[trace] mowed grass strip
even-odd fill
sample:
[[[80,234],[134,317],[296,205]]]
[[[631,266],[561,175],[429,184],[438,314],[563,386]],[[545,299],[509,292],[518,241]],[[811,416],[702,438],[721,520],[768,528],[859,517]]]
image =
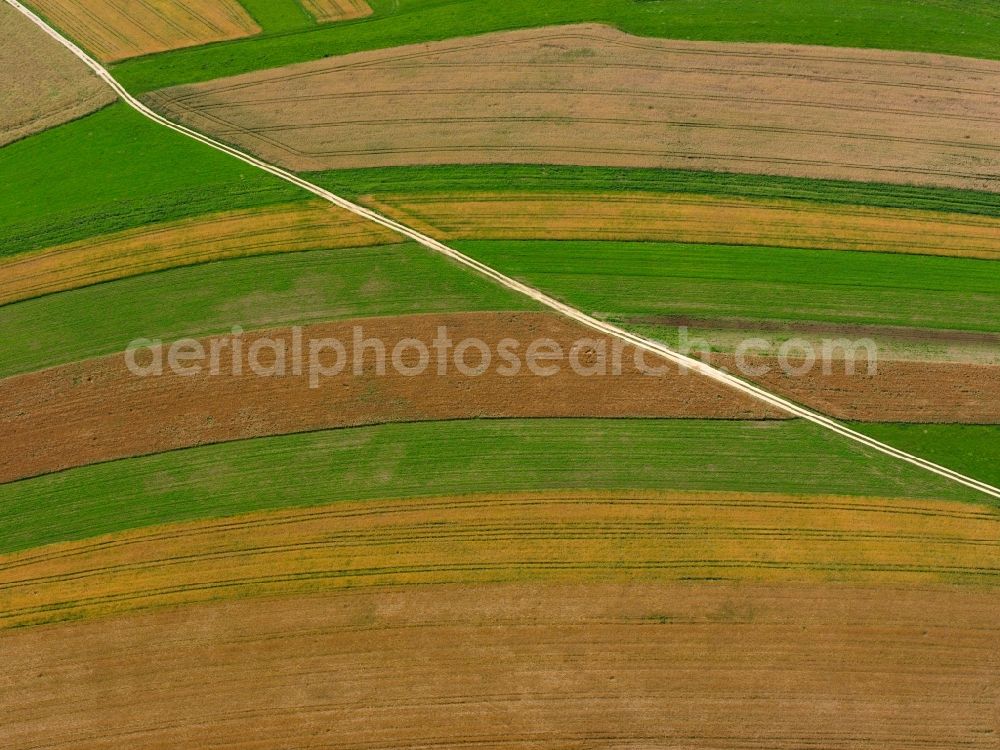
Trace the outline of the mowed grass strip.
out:
[[[335,24],[306,32],[166,53],[151,59],[130,60],[116,68],[116,74],[132,91],[144,91],[354,52],[511,29],[584,22],[606,23],[640,36],[716,41],[765,42],[920,51],[996,59],[1000,56],[1000,29],[996,4],[991,0],[964,0],[960,3],[931,0],[842,0],[834,4],[820,0],[721,0],[707,4],[699,0],[642,1],[630,0],[580,0],[576,2],[540,3],[534,0],[372,0],[373,17],[345,25]]]
[[[10,5],[3,3],[0,7],[0,67],[5,73],[3,107],[0,111],[0,146],[85,115],[113,101],[115,97],[113,91],[68,50],[61,46]]]
[[[419,193],[366,196],[361,202],[402,222],[444,240],[469,239],[670,241],[679,243],[766,246],[922,254],[1000,260],[1000,218],[908,210],[810,204],[799,202],[672,194],[612,193],[576,194],[560,193],[479,192],[466,194],[434,195]]]
[[[1000,191],[1000,166],[990,126],[997,118],[1000,66],[995,62],[848,49],[734,45],[653,40],[597,25],[572,25],[488,35],[339,57],[151,93],[146,101],[169,116],[296,171],[417,164],[529,163],[630,167],[688,168],[966,188]],[[974,80],[976,85],[956,86],[955,80]]]
[[[6,678],[0,685],[6,743],[14,747],[109,746],[109,734],[154,747],[266,747],[261,738],[278,738],[284,747],[316,746],[318,727],[337,721],[337,748],[479,747],[706,747],[846,750],[925,747],[993,750],[997,641],[996,590],[987,587],[788,584],[712,581],[670,583],[430,585],[212,603],[94,621],[0,633]],[[143,710],[133,710],[135,695],[142,695]],[[50,718],[53,704],[60,707],[60,721]]]
[[[121,102],[87,117],[41,133],[0,149],[0,256],[9,256],[112,232],[224,210],[231,210],[308,199],[309,194],[283,181],[152,122]]]
[[[792,495],[849,495],[988,502],[984,496],[804,422],[737,422],[694,420],[518,419],[436,422],[360,427],[218,444],[83,467],[0,486],[0,551],[9,552],[165,523],[222,517],[257,511],[323,505],[343,501],[473,494],[487,487],[499,493],[553,490],[668,490],[774,492]]]
[[[30,5],[63,33],[72,38],[103,62],[111,62],[142,55],[254,35],[261,31],[237,0],[159,0],[155,2],[136,2],[120,3],[113,0],[31,0]]]
[[[453,245],[475,258],[590,313],[618,322],[640,317],[652,324],[657,316],[689,316],[700,319],[731,318],[765,321],[810,321],[834,324],[896,326],[914,329],[943,329],[990,332],[1000,331],[1000,279],[995,262],[974,259],[766,247],[579,241],[459,241]]]
[[[270,512],[213,521],[168,525],[0,557],[0,629],[222,599],[311,593],[338,589],[456,583],[470,585],[501,582],[612,582],[640,584],[701,578],[733,580],[902,584],[1000,584],[1000,511],[958,508],[950,502],[826,496],[791,498],[775,494],[677,493],[550,493],[342,503],[306,510]]]
[[[0,305],[53,293],[171,268],[239,257],[319,249],[344,248],[403,242],[401,235],[322,201],[310,201],[216,213],[104,235],[6,259],[0,258]]]
[[[510,192],[540,194],[568,193],[570,198],[577,194],[675,194],[770,201],[793,201],[811,209],[815,206],[859,206],[974,214],[1000,217],[1000,201],[995,194],[969,190],[837,180],[828,180],[690,170],[590,167],[557,165],[505,164],[475,165],[433,165],[322,171],[305,174],[308,179],[339,194],[357,200],[366,195],[426,194],[460,196],[472,193],[505,193]]]
[[[456,311],[493,311],[538,309],[536,303],[496,285],[416,243],[277,254],[235,259],[167,270],[31,299],[0,307],[0,377],[124,351],[135,338],[160,339],[167,342],[181,338],[229,334],[235,325],[248,331],[351,318]]]

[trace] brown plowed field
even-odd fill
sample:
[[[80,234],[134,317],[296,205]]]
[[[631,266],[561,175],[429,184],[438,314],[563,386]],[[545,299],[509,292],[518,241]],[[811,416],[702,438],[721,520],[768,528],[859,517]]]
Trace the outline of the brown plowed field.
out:
[[[4,76],[2,106],[0,110],[0,146],[90,113],[113,101],[115,96],[111,89],[99,80],[83,63],[14,8],[5,3],[0,3],[0,68]]]
[[[232,374],[230,349],[222,350],[220,375],[177,376],[166,369],[162,376],[139,377],[130,373],[121,354],[0,380],[0,442],[19,447],[0,455],[0,482],[105,460],[222,441],[327,428],[389,422],[482,417],[684,417],[744,419],[779,418],[784,415],[755,400],[692,373],[680,374],[675,367],[659,376],[644,375],[636,368],[633,348],[623,349],[621,376],[612,375],[614,346],[606,339],[608,375],[578,376],[564,359],[557,375],[539,378],[524,367],[513,377],[498,373],[497,343],[504,338],[519,340],[521,361],[531,341],[551,337],[569,353],[578,339],[592,339],[577,348],[581,365],[594,364],[597,344],[590,332],[556,315],[541,313],[463,313],[354,320],[305,327],[303,351],[308,352],[308,339],[333,337],[342,341],[351,358],[354,326],[361,326],[365,338],[382,338],[388,354],[402,339],[415,338],[425,343],[433,358],[425,374],[409,378],[398,373],[387,356],[386,376],[375,373],[372,354],[358,376],[350,363],[342,374],[321,380],[319,388],[309,388],[307,360],[300,375],[292,375],[290,359],[285,377],[258,377],[247,365],[246,355],[261,334],[243,335],[243,374]],[[431,347],[439,326],[446,326],[454,345],[469,337],[481,338],[493,351],[494,366],[480,377],[466,377],[450,361],[445,376],[438,376],[436,353]],[[269,334],[292,351],[292,332],[284,329]],[[464,359],[472,368],[481,362],[474,349]],[[411,367],[417,360],[413,349],[402,360]],[[328,350],[321,360],[331,366],[335,355]]]
[[[371,15],[372,9],[365,0],[302,0],[302,5],[319,23],[323,23],[357,19]]]
[[[771,369],[766,374],[742,375],[769,390],[836,418],[865,421],[943,423],[1000,424],[1000,366],[942,362],[878,361],[875,374],[868,375],[867,362],[857,361],[853,375],[848,373],[844,360],[831,362],[830,374],[824,374],[820,363],[803,375],[785,374],[777,358],[747,356],[743,359],[754,368],[765,366]],[[741,374],[732,355],[712,354],[711,362],[736,374]],[[803,361],[792,359],[788,362],[793,367],[802,365]]]
[[[636,37],[593,24],[510,32],[348,55],[158,92],[148,100],[169,115],[296,170],[448,163],[532,163],[700,169],[1000,190],[1000,151],[994,129],[1000,114],[1000,62],[870,50],[672,41]]]
[[[224,603],[0,634],[4,669],[0,687],[6,749],[52,747],[100,750],[228,747],[263,750],[293,747],[380,750],[392,748],[522,748],[556,750],[615,748],[894,750],[996,750],[1000,688],[996,644],[1000,638],[996,590],[942,587],[898,588],[822,585],[736,585],[719,581],[658,584],[436,586]]]
[[[401,235],[322,201],[300,203],[219,213],[139,228],[87,239],[0,261],[0,305],[46,294],[179,266],[253,255],[321,249],[369,246],[402,242]]]
[[[511,192],[456,195],[426,194],[364,196],[362,203],[441,240],[463,239],[672,241],[685,243],[769,246],[925,254],[999,260],[1000,256],[1000,219],[940,212],[829,205],[787,201],[670,194],[599,194],[565,193],[548,194]]]
[[[71,37],[101,61],[110,62],[136,56],[258,34],[262,30],[236,0],[170,0],[118,2],[114,0],[32,0],[31,5],[62,32]]]
[[[357,502],[155,527],[0,556],[0,629],[218,599],[401,585],[454,583],[477,584],[500,581],[644,582],[710,578],[759,581],[1000,584],[1000,513],[993,509],[939,501],[721,493],[568,493],[564,492]]]

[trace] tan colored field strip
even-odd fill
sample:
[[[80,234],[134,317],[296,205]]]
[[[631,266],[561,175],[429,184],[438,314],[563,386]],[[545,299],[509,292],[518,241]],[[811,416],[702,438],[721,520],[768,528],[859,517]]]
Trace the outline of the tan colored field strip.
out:
[[[0,688],[6,748],[89,748],[93,750],[224,747],[265,750],[293,747],[347,749],[510,747],[557,750],[588,748],[741,748],[851,750],[994,750],[998,723],[997,597],[994,590],[679,582],[658,584],[431,586],[213,604],[127,617],[0,634],[5,673]]]
[[[0,110],[0,146],[32,134],[77,118],[96,110],[114,100],[116,95],[66,49],[56,43],[22,14],[3,2],[0,6],[0,67],[4,76],[2,106]]]
[[[33,253],[0,260],[0,304],[174,267],[247,256],[318,249],[343,248],[398,243],[403,238],[389,230],[322,201],[310,201],[283,205],[218,213],[143,227],[79,241]]]
[[[635,37],[602,26],[578,25],[518,31],[348,55],[156,92],[146,100],[170,116],[294,170],[460,163],[532,163],[700,169],[1000,190],[1000,148],[994,134],[1000,114],[1000,66],[998,62],[923,54],[797,46],[670,41]]]
[[[934,501],[723,493],[579,492],[354,502],[144,529],[0,556],[0,629],[214,599],[433,583],[479,584],[500,581],[580,581],[655,582],[697,578],[763,581],[827,581],[893,584],[958,583],[1000,585],[1000,514],[994,509]]]
[[[112,62],[135,56],[258,34],[262,30],[236,0],[33,0],[31,6],[65,34],[78,42],[102,62]]]
[[[220,375],[210,375],[207,357],[201,374],[181,377],[166,369],[162,376],[138,377],[129,372],[122,354],[0,380],[0,443],[18,446],[18,450],[0,453],[0,483],[95,462],[215,442],[336,427],[390,422],[488,417],[688,417],[745,419],[784,418],[785,414],[694,373],[680,374],[674,367],[655,377],[641,374],[632,347],[621,348],[621,375],[615,375],[615,348],[609,339],[595,339],[588,331],[563,318],[549,313],[461,313],[352,320],[304,327],[301,340],[304,361],[299,375],[293,369],[294,333],[287,329],[243,336],[242,373],[233,374],[231,346],[220,350]],[[308,341],[333,337],[344,343],[346,366],[341,374],[320,379],[316,389],[309,386]],[[492,350],[493,365],[479,377],[465,376],[454,363],[454,349],[466,338],[480,338]],[[265,334],[286,348],[285,376],[260,376],[250,367],[249,353]],[[433,358],[421,375],[404,377],[392,364],[391,353],[398,342],[412,338],[422,341]],[[526,353],[531,342],[545,338],[558,342],[565,352],[557,375],[535,376],[527,366]],[[375,371],[374,352],[369,350],[360,374],[354,375],[354,326],[360,327],[362,338],[383,340],[387,354],[384,376]],[[507,337],[518,342],[522,367],[516,375],[502,375],[497,344]],[[434,342],[440,326],[446,327],[451,344],[445,373],[440,376]],[[607,363],[593,375],[576,374],[568,357],[572,354],[584,368]],[[266,375],[276,358],[270,347],[259,357]],[[418,353],[410,348],[399,360],[409,368],[417,364]],[[471,349],[464,359],[470,369],[480,365],[480,353]],[[319,361],[331,368],[336,355],[327,349]]]
[[[911,361],[878,361],[875,373],[868,375],[867,362],[858,361],[852,372],[843,360],[833,362],[827,375],[819,364],[803,374],[784,370],[776,357],[745,356],[744,361],[754,369],[751,379],[765,388],[837,419],[894,422],[1000,424],[1000,365],[986,365]],[[711,363],[740,373],[733,355],[712,354]],[[792,359],[788,363],[793,367],[803,367],[804,361]]]
[[[443,241],[464,239],[673,241],[687,243],[769,246],[923,254],[1000,260],[1000,219],[941,212],[814,204],[790,201],[670,194],[599,194],[565,193],[546,194],[513,192],[454,195],[426,194],[364,196],[360,202]]]
[[[303,7],[320,23],[325,23],[356,19],[366,17],[372,14],[372,9],[365,0],[302,0]]]

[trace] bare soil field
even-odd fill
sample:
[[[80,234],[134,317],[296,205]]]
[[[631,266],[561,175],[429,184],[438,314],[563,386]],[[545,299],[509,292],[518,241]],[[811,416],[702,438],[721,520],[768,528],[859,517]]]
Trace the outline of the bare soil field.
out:
[[[772,748],[821,747],[825,750],[994,749],[998,727],[997,596],[990,588],[745,584],[691,581],[656,584],[438,586],[338,592],[334,594],[220,603],[0,634],[5,679],[0,682],[6,748],[56,747],[100,750],[193,747],[288,748],[510,747],[565,750],[594,747]]]
[[[309,202],[225,212],[148,226],[61,245],[38,252],[0,260],[0,305],[52,293],[174,267],[247,256],[318,249],[357,247],[402,242],[402,236],[323,201]]]
[[[344,343],[348,359],[352,357],[354,326],[361,326],[364,338],[378,338],[386,343],[386,375],[375,372],[374,353],[370,351],[359,376],[349,362],[343,372],[309,388],[308,359],[296,375],[288,358],[285,377],[262,377],[251,370],[246,356],[264,335],[284,343],[289,359],[295,342],[289,329],[243,335],[243,372],[233,374],[231,349],[220,351],[221,374],[176,375],[167,368],[162,376],[139,377],[130,373],[121,354],[0,380],[0,437],[19,447],[0,456],[0,483],[95,462],[229,440],[338,427],[391,422],[492,417],[676,417],[742,419],[783,418],[783,413],[696,374],[670,368],[662,375],[644,375],[637,366],[633,347],[622,348],[620,376],[613,375],[614,344],[562,318],[548,313],[463,313],[350,320],[304,327],[301,341],[333,337]],[[500,374],[496,347],[505,337],[519,341],[522,364],[530,342],[545,337],[561,344],[565,353],[557,374],[542,378],[523,366],[515,376]],[[446,326],[454,347],[471,336],[488,343],[494,361],[488,371],[475,378],[460,373],[450,353],[446,374],[438,376],[438,359],[432,345],[440,326]],[[434,356],[424,374],[404,377],[392,365],[390,355],[397,341],[418,338]],[[584,368],[607,362],[607,374],[577,375],[566,357],[573,355]],[[400,359],[408,368],[417,364],[418,353],[410,348]],[[481,354],[471,349],[464,360],[471,369],[480,365]],[[276,361],[272,349],[263,350],[259,361],[268,368]],[[328,350],[321,359],[325,366],[333,366],[334,353]],[[601,340],[607,356],[600,358]]]
[[[297,171],[418,164],[526,163],[683,168],[1000,190],[1000,153],[994,126],[1000,114],[1000,62],[941,56],[853,49],[666,41],[632,36],[598,25],[577,25],[510,32],[348,55],[149,94],[149,102],[169,115]]]
[[[372,14],[372,9],[365,0],[302,0],[303,7],[320,23],[343,21],[366,17]]]
[[[441,240],[467,239],[672,241],[685,243],[767,246],[924,254],[999,260],[1000,256],[1000,219],[941,212],[814,204],[800,202],[675,194],[606,194],[562,193],[548,194],[511,192],[458,195],[424,194],[363,196],[362,203]]]
[[[800,375],[783,371],[777,358],[748,355],[742,359],[753,368],[768,367],[769,371],[760,375],[743,375],[768,390],[839,419],[888,422],[1000,424],[1000,366],[944,362],[898,361],[878,361],[875,374],[868,374],[867,362],[857,361],[852,375],[845,360],[832,361],[829,373],[825,375],[820,364]],[[739,374],[734,355],[711,354],[711,363]],[[788,363],[793,367],[802,366],[804,361],[791,358]]]
[[[11,6],[3,2],[0,6],[0,67],[4,72],[3,105],[0,109],[0,146],[90,113],[113,101],[116,97],[110,88],[104,84],[79,60]]]
[[[112,0],[32,0],[30,5],[62,32],[74,39],[102,62],[112,62],[136,56],[258,34],[262,30],[236,0],[159,0],[152,2],[141,0],[123,3]]]
[[[153,527],[0,556],[0,629],[218,599],[399,585],[455,583],[480,584],[499,581],[652,582],[695,579],[902,584],[954,583],[993,585],[1000,583],[1000,514],[994,509],[947,502],[902,499],[786,496],[765,493],[603,492],[584,491],[348,502],[331,505]]]

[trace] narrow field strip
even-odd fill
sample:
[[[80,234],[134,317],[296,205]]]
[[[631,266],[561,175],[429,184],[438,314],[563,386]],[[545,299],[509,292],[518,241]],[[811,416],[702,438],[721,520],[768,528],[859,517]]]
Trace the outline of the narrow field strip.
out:
[[[338,591],[316,596],[221,602],[116,618],[0,633],[7,680],[0,684],[7,741],[14,748],[78,745],[98,748],[203,746],[336,748],[465,747],[576,747],[598,741],[632,746],[761,747],[788,750],[819,745],[830,750],[879,750],[889,747],[992,749],[992,707],[997,698],[995,590],[975,587],[696,582],[652,583],[441,585]],[[337,725],[336,736],[317,734],[316,726]],[[144,711],[133,711],[134,695],[144,695]],[[52,705],[60,706],[59,722],[51,719]]]
[[[32,0],[31,5],[66,34],[74,38],[104,62],[112,62],[131,57],[254,35],[261,30],[236,0],[165,0],[121,3],[114,0]]]
[[[217,213],[117,232],[0,260],[0,305],[49,294],[176,267],[250,256],[321,249],[350,248],[403,242],[400,236],[320,200]]]
[[[385,424],[228,442],[86,466],[0,486],[0,552],[10,552],[166,523],[216,518],[258,511],[327,505],[333,502],[471,494],[488,487],[507,493],[555,490],[614,491],[692,491],[769,492],[795,496],[838,495],[890,497],[956,501],[954,511],[993,512],[975,492],[855,444],[806,422],[649,419],[509,419]]]
[[[680,168],[967,188],[1000,191],[1000,151],[991,132],[1000,107],[1000,65],[991,62],[802,47],[713,44],[645,39],[594,24],[516,31],[350,55],[150,93],[145,102],[170,117],[295,171],[431,164],[519,163],[595,166]],[[956,72],[974,83],[956,85]],[[350,96],[351,107],[330,106]],[[744,98],[736,107],[732,95]]]
[[[297,594],[335,589],[441,583],[472,584],[503,581],[614,582],[646,583],[693,578],[770,581],[877,583],[881,585],[949,583],[1000,585],[1000,513],[960,511],[951,502],[829,497],[791,499],[773,495],[600,493],[575,495],[561,494],[356,503],[153,529],[0,557],[0,629],[218,599]]]
[[[445,240],[608,240],[789,247],[922,254],[1000,260],[1000,219],[947,213],[810,204],[788,201],[743,199],[679,194],[606,193],[586,194],[562,193],[474,193],[461,194],[388,194],[362,197],[359,202],[421,231]]]
[[[181,338],[231,334],[234,325],[252,331],[354,318],[432,313],[539,309],[534,303],[475,275],[418,245],[409,243],[254,256],[172,269],[142,276],[127,278],[0,306],[0,337],[6,343],[0,355],[0,378],[122,352],[135,338],[159,339],[168,343]]]
[[[85,115],[115,100],[115,94],[79,60],[16,10],[5,3],[0,6],[0,66],[5,72],[3,107],[0,111],[0,146]]]
[[[694,373],[671,368],[654,375],[643,374],[644,361],[633,347],[624,347],[617,353],[610,337],[594,338],[587,329],[550,313],[453,313],[449,314],[362,319],[306,327],[297,333],[286,329],[239,337],[243,352],[262,344],[268,347],[257,373],[241,356],[238,372],[232,361],[232,338],[202,341],[203,351],[220,350],[221,372],[213,375],[206,362],[199,373],[135,376],[121,354],[0,380],[0,442],[19,448],[0,456],[0,483],[88,464],[232,440],[358,425],[452,419],[532,417],[785,419],[784,413]],[[443,327],[447,343],[443,373],[437,359],[416,375],[386,362],[380,375],[373,349],[355,360],[356,340],[378,340],[388,353],[400,342],[417,339],[430,352]],[[307,353],[310,341],[336,339],[351,350],[337,375],[311,375],[308,352],[297,365],[291,359],[296,346]],[[552,341],[563,353],[552,376],[537,375],[526,365],[525,352],[534,341]],[[462,358],[467,374],[455,364],[455,346],[471,338],[484,343],[490,360],[479,376],[474,373],[485,361],[478,348]],[[515,370],[496,355],[503,340],[512,341],[520,363]],[[399,359],[404,368],[418,368],[420,354],[410,345]],[[317,362],[331,369],[335,354],[328,349]],[[282,349],[283,373],[272,372],[276,362],[275,347]]]

